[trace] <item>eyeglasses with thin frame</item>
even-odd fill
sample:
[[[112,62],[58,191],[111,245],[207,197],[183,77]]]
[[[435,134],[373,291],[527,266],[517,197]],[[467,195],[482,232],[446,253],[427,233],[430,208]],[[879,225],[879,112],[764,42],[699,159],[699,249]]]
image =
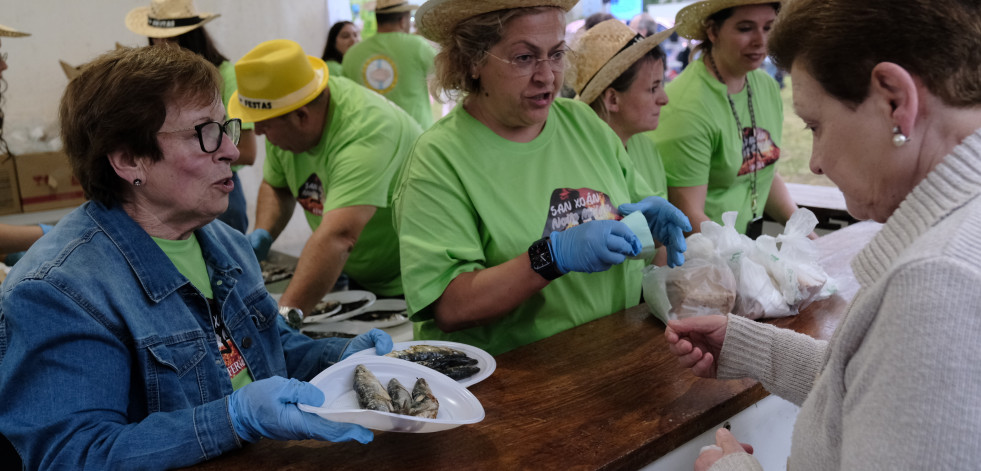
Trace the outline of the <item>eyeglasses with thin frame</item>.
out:
[[[161,131],[157,134],[165,134],[174,133],[192,130],[196,131],[200,146],[202,151],[208,153],[214,153],[220,148],[223,134],[228,136],[234,145],[238,145],[241,135],[241,119],[233,118],[222,123],[211,121],[193,126],[195,127],[168,131]]]
[[[524,76],[529,75],[535,72],[539,63],[546,63],[553,72],[560,72],[565,69],[566,61],[566,57],[570,49],[562,48],[551,53],[545,58],[539,58],[529,54],[519,54],[514,56],[511,60],[505,59],[495,55],[489,51],[483,51],[488,55],[504,63],[510,64],[519,76]]]

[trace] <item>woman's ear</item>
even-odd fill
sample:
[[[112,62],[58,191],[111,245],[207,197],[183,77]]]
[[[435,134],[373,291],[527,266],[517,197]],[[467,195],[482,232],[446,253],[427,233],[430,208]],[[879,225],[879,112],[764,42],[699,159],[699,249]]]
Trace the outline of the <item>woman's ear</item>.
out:
[[[607,111],[611,113],[619,112],[619,97],[616,91],[612,88],[607,88],[602,92],[601,98]]]
[[[877,98],[883,111],[888,114],[887,120],[894,126],[898,126],[903,134],[910,137],[919,109],[919,95],[921,87],[909,72],[895,63],[884,62],[877,65],[872,69],[869,95]]]
[[[137,158],[128,150],[120,148],[109,153],[107,157],[111,165],[118,176],[124,180],[131,182],[138,179],[142,181],[146,181],[146,174],[143,159]]]

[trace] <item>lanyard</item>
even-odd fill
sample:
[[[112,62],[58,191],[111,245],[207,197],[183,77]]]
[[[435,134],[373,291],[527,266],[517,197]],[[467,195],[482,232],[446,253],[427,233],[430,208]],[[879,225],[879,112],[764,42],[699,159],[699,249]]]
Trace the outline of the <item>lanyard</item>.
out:
[[[758,211],[757,171],[762,160],[757,141],[756,134],[756,123],[753,105],[753,99],[752,88],[747,75],[746,83],[748,106],[750,115],[752,128],[748,134],[744,130],[737,112],[731,95],[726,91],[727,98],[740,135],[742,139],[742,152],[745,153],[748,149],[752,160],[751,164],[752,168],[751,186],[752,210],[752,220],[756,220],[759,216]],[[725,85],[722,76],[717,67],[712,54],[707,54],[706,58],[716,76]]]

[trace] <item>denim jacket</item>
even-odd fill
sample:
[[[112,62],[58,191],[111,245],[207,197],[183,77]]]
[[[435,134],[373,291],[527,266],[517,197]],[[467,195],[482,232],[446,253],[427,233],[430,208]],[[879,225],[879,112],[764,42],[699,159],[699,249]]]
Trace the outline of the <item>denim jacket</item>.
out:
[[[118,206],[110,209],[99,203],[89,201],[65,217],[18,262],[0,288],[0,431],[15,446],[27,468],[157,469],[188,466],[241,446],[228,413],[227,398],[233,391],[229,374],[219,352],[206,298],[180,273],[147,233]],[[217,220],[196,231],[223,319],[256,380],[278,375],[308,380],[340,358],[348,339],[313,340],[288,327],[278,314],[277,303],[267,292],[251,246],[241,234]]]

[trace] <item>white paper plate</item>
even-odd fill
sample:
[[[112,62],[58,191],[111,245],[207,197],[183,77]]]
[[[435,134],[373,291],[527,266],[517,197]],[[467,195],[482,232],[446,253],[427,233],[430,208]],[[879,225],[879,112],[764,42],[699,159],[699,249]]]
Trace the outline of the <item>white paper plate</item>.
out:
[[[324,301],[336,301],[341,303],[338,310],[323,314],[306,316],[304,318],[304,323],[311,323],[326,320],[333,322],[347,319],[360,314],[373,305],[376,300],[376,295],[370,291],[352,290],[347,291],[340,291],[329,293],[321,299]],[[363,305],[350,311],[342,312],[346,306],[343,305],[362,301],[366,301]]]
[[[479,382],[490,376],[496,368],[496,361],[492,355],[485,351],[477,347],[466,344],[456,342],[432,340],[415,340],[417,341],[399,342],[394,344],[393,351],[403,350],[415,345],[427,345],[447,347],[462,351],[472,358],[476,359],[480,371],[474,375],[457,381],[461,386],[468,387]],[[375,356],[375,349],[367,349],[351,355],[353,357],[362,355]]]
[[[300,404],[299,408],[304,411],[315,413],[328,420],[358,424],[373,430],[414,433],[428,433],[451,429],[461,425],[480,422],[485,416],[484,410],[478,399],[464,387],[451,379],[428,368],[406,361],[388,357],[387,356],[352,356],[327,368],[310,381],[324,392],[325,401],[321,408]],[[391,378],[396,378],[410,390],[418,378],[425,378],[440,406],[435,419],[430,419],[377,411],[360,409],[353,386],[354,370],[358,364],[364,364],[385,387]]]
[[[351,291],[340,291],[329,293],[322,298],[322,301],[335,301],[341,303],[335,308],[328,312],[320,314],[304,316],[304,324],[314,323],[329,319],[332,322],[344,320],[362,313],[367,309],[372,306],[376,299],[375,293],[367,291],[353,290]],[[361,306],[348,312],[338,313],[343,310],[345,304],[363,301],[368,301]],[[281,293],[269,293],[278,303],[282,295]]]
[[[400,325],[409,321],[406,302],[402,299],[379,299],[369,306],[362,312],[342,322],[347,322],[357,326],[363,326],[373,328],[385,328]],[[387,317],[372,320],[362,318],[375,313],[387,313]],[[327,319],[323,322],[332,323],[333,319]]]

